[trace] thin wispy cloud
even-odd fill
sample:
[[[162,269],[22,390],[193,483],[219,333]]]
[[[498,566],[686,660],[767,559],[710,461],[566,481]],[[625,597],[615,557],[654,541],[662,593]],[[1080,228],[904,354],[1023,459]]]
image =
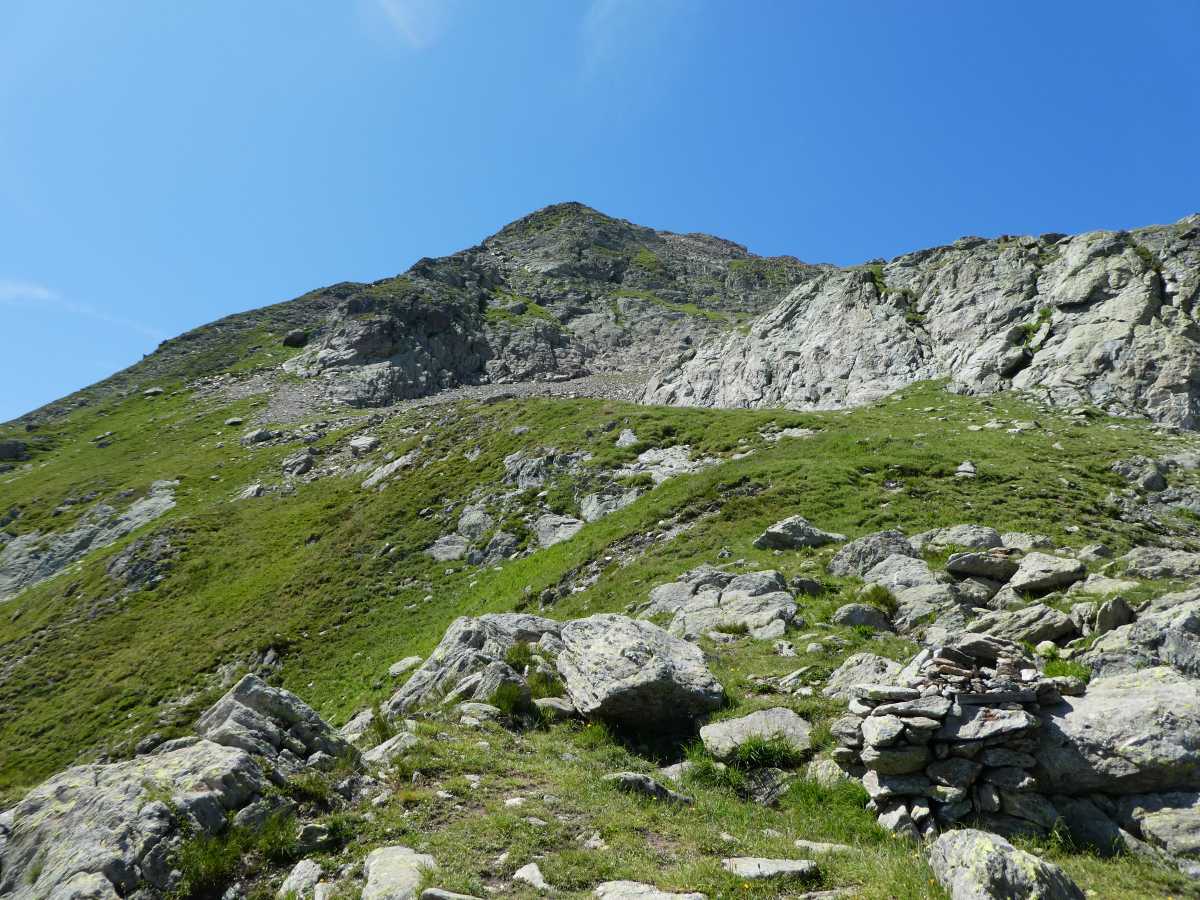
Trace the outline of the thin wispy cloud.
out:
[[[460,0],[374,0],[375,4],[395,33],[414,50],[423,50],[435,44],[447,30],[459,12]]]
[[[586,76],[597,74],[606,68],[626,62],[629,55],[644,52],[649,43],[655,43],[666,36],[668,29],[678,24],[678,16],[684,6],[677,0],[591,0],[580,24],[580,57],[582,73]]]
[[[136,333],[156,341],[162,341],[166,335],[156,328],[137,321],[114,315],[88,304],[68,299],[47,286],[34,282],[14,280],[0,280],[0,305],[49,313],[66,314],[101,322]]]

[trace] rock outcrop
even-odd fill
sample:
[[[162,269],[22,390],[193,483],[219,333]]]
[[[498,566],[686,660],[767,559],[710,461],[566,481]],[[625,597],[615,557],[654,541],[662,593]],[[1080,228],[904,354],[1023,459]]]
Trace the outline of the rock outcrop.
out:
[[[738,245],[704,235],[675,235],[611,218],[576,202],[545,208],[505,227],[480,245],[444,258],[421,260],[401,276],[366,285],[342,284],[323,290],[338,302],[324,329],[285,365],[292,374],[329,379],[332,396],[355,406],[378,406],[460,385],[565,378],[619,369],[644,370],[669,354],[727,332],[744,317],[762,312],[791,288],[823,271],[790,258],[759,259]]]
[[[1200,215],[1173,224],[1120,232],[1093,232],[1070,237],[964,238],[949,246],[914,252],[888,262],[827,272],[798,286],[744,334],[735,333],[681,355],[657,373],[644,392],[646,402],[721,407],[787,406],[793,408],[834,409],[871,402],[916,381],[947,377],[956,391],[985,394],[1011,388],[1031,390],[1060,405],[1094,404],[1114,414],[1143,416],[1188,429],[1200,426],[1200,349],[1191,316],[1200,288]]]

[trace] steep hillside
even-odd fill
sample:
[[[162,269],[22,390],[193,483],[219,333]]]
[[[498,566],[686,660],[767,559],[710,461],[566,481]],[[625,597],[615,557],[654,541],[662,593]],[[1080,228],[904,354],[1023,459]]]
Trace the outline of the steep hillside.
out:
[[[0,429],[0,894],[22,898],[410,897],[433,887],[474,896],[727,897],[952,897],[954,878],[1008,878],[973,896],[1032,897],[1031,878],[1107,898],[1200,896],[1195,836],[1200,832],[1200,436],[1179,428],[1188,355],[1150,350],[1156,335],[1189,345],[1196,276],[1189,225],[1114,235],[967,243],[855,271],[758,258],[717,238],[653,232],[569,203],[537,212],[473,248],[372,285],[344,284],[196,330],[107,381]],[[725,374],[744,351],[741,378],[703,396],[733,408],[634,404],[649,359],[692,342],[697,356],[654,381],[650,394],[700,384],[704,357]],[[965,385],[966,356],[934,349],[1028,314],[1018,372]],[[1116,367],[1078,376],[1079,395],[1016,389],[1101,331]],[[857,363],[801,401],[783,385],[824,381],[850,346]],[[757,377],[751,359],[772,367],[760,394],[737,393]],[[793,351],[806,363],[782,383],[775,367]],[[1161,421],[1110,415],[1137,402]],[[1115,314],[1141,303],[1148,312],[1133,325]],[[961,826],[1010,836],[1013,847]],[[854,408],[788,410],[788,403]]]

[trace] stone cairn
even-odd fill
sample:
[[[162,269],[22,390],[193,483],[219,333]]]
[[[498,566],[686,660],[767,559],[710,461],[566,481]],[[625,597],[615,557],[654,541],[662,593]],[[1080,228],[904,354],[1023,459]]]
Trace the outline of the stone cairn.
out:
[[[856,685],[848,714],[835,722],[832,731],[839,745],[833,754],[840,767],[861,779],[883,828],[914,839],[936,837],[940,826],[975,818],[987,829],[1003,833],[1048,833],[1059,816],[1049,799],[1037,791],[1035,772],[1039,707],[1059,704],[1063,695],[1082,695],[1085,683],[1070,677],[1045,678],[1019,644],[987,635],[964,633],[943,645],[922,650],[897,677],[897,683]]]

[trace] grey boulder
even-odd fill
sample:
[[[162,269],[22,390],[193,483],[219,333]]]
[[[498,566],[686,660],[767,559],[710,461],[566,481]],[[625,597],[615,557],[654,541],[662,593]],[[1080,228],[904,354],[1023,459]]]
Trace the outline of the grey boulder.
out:
[[[1043,711],[1036,774],[1044,790],[1075,796],[1096,791],[1112,794],[1125,794],[1175,790],[1200,785],[1200,693],[1196,682],[1165,666],[1092,680],[1084,696],[1064,698],[1062,703]]]
[[[887,683],[901,671],[901,666],[895,662],[871,653],[861,652],[850,656],[830,675],[823,690],[824,696],[839,700],[850,700],[854,695],[854,688],[858,685],[864,684]]]
[[[795,515],[775,523],[766,529],[754,542],[754,546],[761,549],[797,549],[807,547],[819,547],[831,543],[846,540],[844,535],[824,531],[813,525],[803,516]]]
[[[584,521],[572,517],[555,514],[545,514],[537,519],[534,524],[533,530],[540,547],[546,548],[565,541],[575,536],[584,525]]]
[[[1084,894],[1062,869],[1014,846],[997,835],[973,829],[963,829],[942,834],[929,848],[930,864],[938,881],[953,900],[1083,900]]]
[[[1086,566],[1080,561],[1038,552],[1032,552],[1024,557],[1009,581],[1009,586],[1017,592],[1043,593],[1068,586],[1086,577]]]
[[[913,557],[917,555],[916,551],[901,531],[890,530],[869,534],[849,542],[834,555],[827,568],[830,574],[838,576],[861,576],[889,556],[898,555]]]
[[[200,717],[195,730],[200,736],[216,743],[272,758],[287,750],[304,761],[314,754],[322,753],[335,758],[344,754],[357,755],[357,751],[303,701],[288,691],[270,686],[254,674],[247,674]]]
[[[571,701],[584,718],[598,719],[635,730],[667,731],[690,728],[696,718],[718,709],[724,699],[724,689],[708,669],[700,649],[647,622],[612,614],[600,614],[563,624],[561,631],[562,648],[556,663]]]
[[[753,712],[743,717],[724,720],[703,726],[700,730],[701,741],[712,756],[720,760],[726,760],[734,756],[740,747],[751,740],[780,741],[799,754],[811,749],[811,725],[791,710],[782,706]]]
[[[383,709],[391,717],[443,697],[455,689],[463,680],[497,662],[502,662],[510,649],[518,643],[549,645],[557,649],[560,623],[542,617],[518,613],[510,613],[458,618],[452,623],[435,649],[426,660],[392,696]]]
[[[833,614],[830,621],[836,625],[852,627],[864,627],[874,631],[890,631],[894,630],[890,619],[887,614],[877,607],[862,603],[851,603],[838,608]]]
[[[224,829],[227,815],[245,806],[269,786],[266,776],[247,751],[201,739],[168,752],[154,753],[116,764],[78,766],[62,772],[30,791],[11,811],[13,824],[6,841],[0,842],[0,895],[18,900],[51,897],[115,900],[148,886],[161,895],[173,887],[170,858],[174,840],[184,827],[209,835]]]
[[[405,846],[386,846],[375,849],[368,854],[364,863],[366,882],[361,895],[362,900],[411,900],[416,896],[425,872],[437,868],[436,862],[432,856],[419,853]]]

